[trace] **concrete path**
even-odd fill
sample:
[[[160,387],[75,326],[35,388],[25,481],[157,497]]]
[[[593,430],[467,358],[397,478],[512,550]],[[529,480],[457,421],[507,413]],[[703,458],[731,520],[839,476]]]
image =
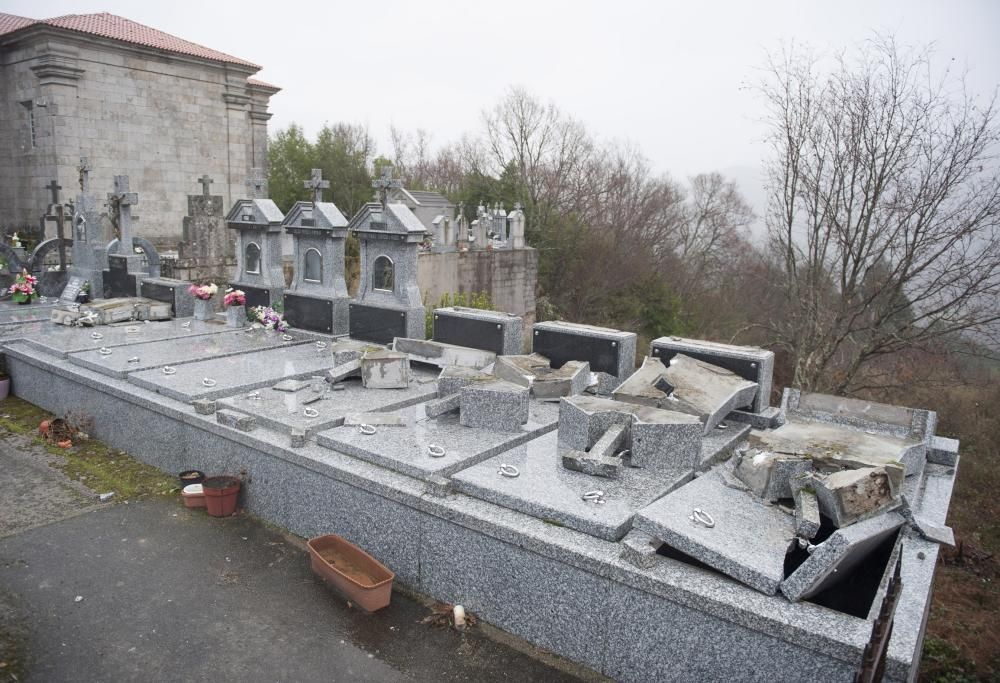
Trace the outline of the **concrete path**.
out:
[[[396,593],[389,608],[370,616],[347,606],[344,600],[312,575],[300,543],[244,515],[215,520],[199,510],[186,509],[174,498],[96,506],[58,472],[44,464],[43,453],[23,453],[7,438],[0,443],[0,662],[15,646],[24,654],[26,681],[531,681],[573,681],[577,679],[484,636],[476,628],[463,634],[418,623],[429,612],[425,606]],[[0,666],[0,681],[12,680],[9,671]]]

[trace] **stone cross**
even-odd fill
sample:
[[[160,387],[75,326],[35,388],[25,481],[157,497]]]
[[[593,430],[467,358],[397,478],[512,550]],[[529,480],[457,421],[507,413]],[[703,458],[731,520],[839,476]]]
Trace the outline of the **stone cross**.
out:
[[[50,190],[52,194],[52,200],[51,204],[56,205],[60,204],[59,192],[62,188],[54,178],[46,188]]]
[[[82,193],[87,194],[89,191],[89,174],[91,170],[87,157],[80,157],[80,165],[78,166],[79,180]]]
[[[253,168],[245,182],[251,199],[260,198],[264,198],[266,193],[265,187],[266,185],[266,179],[261,168]]]
[[[125,175],[115,175],[114,180],[115,192],[107,194],[109,203],[117,207],[119,238],[121,246],[120,253],[127,255],[133,254],[134,247],[132,229],[131,206],[138,204],[138,194],[129,191],[129,177]]]
[[[202,185],[203,189],[203,196],[209,196],[210,194],[209,185],[214,182],[207,174],[203,174],[203,176],[197,181]]]
[[[397,179],[393,179],[391,176],[392,171],[391,167],[384,167],[380,178],[373,182],[373,186],[377,191],[379,196],[379,200],[382,205],[384,212],[386,209],[390,190],[402,187],[401,182]]]
[[[311,175],[310,179],[303,181],[304,188],[313,190],[313,196],[312,200],[314,204],[322,202],[322,190],[329,188],[330,184],[328,180],[322,180],[322,169],[312,169]]]

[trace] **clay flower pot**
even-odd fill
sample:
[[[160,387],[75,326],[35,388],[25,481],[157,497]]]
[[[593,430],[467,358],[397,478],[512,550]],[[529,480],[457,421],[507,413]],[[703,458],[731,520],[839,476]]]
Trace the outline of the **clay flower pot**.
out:
[[[239,478],[228,476],[207,477],[202,483],[203,492],[205,497],[206,508],[209,515],[217,517],[225,517],[233,514],[236,508],[241,483]]]
[[[38,431],[41,436],[46,436],[49,430],[50,420],[44,420],[40,422]]]
[[[198,470],[186,470],[179,473],[179,477],[182,488],[188,485],[195,484],[201,484],[206,477],[204,473]]]

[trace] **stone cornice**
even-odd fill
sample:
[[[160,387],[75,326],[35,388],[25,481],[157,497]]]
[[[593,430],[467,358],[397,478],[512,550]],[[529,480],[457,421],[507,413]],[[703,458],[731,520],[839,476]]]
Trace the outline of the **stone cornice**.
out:
[[[76,86],[75,82],[80,79],[85,70],[77,66],[77,60],[71,57],[62,56],[57,54],[44,54],[37,58],[30,68],[39,80],[40,85],[61,85]]]

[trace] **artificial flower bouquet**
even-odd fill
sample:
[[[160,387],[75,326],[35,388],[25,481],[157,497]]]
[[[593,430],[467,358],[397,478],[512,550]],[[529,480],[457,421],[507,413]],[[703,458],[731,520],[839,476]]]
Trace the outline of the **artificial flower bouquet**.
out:
[[[224,307],[239,306],[245,305],[246,301],[245,293],[241,290],[234,290],[230,288],[227,291],[224,298]]]
[[[288,326],[281,314],[270,307],[258,306],[248,310],[248,318],[266,329],[281,332],[287,331]]]
[[[30,303],[32,299],[37,296],[35,286],[37,283],[37,278],[29,274],[26,269],[22,269],[21,273],[17,275],[15,281],[8,290],[8,293],[12,295],[12,300],[18,303]]]
[[[196,298],[202,300],[211,300],[218,290],[218,286],[213,283],[205,285],[198,285],[192,284],[189,288],[189,293]]]

